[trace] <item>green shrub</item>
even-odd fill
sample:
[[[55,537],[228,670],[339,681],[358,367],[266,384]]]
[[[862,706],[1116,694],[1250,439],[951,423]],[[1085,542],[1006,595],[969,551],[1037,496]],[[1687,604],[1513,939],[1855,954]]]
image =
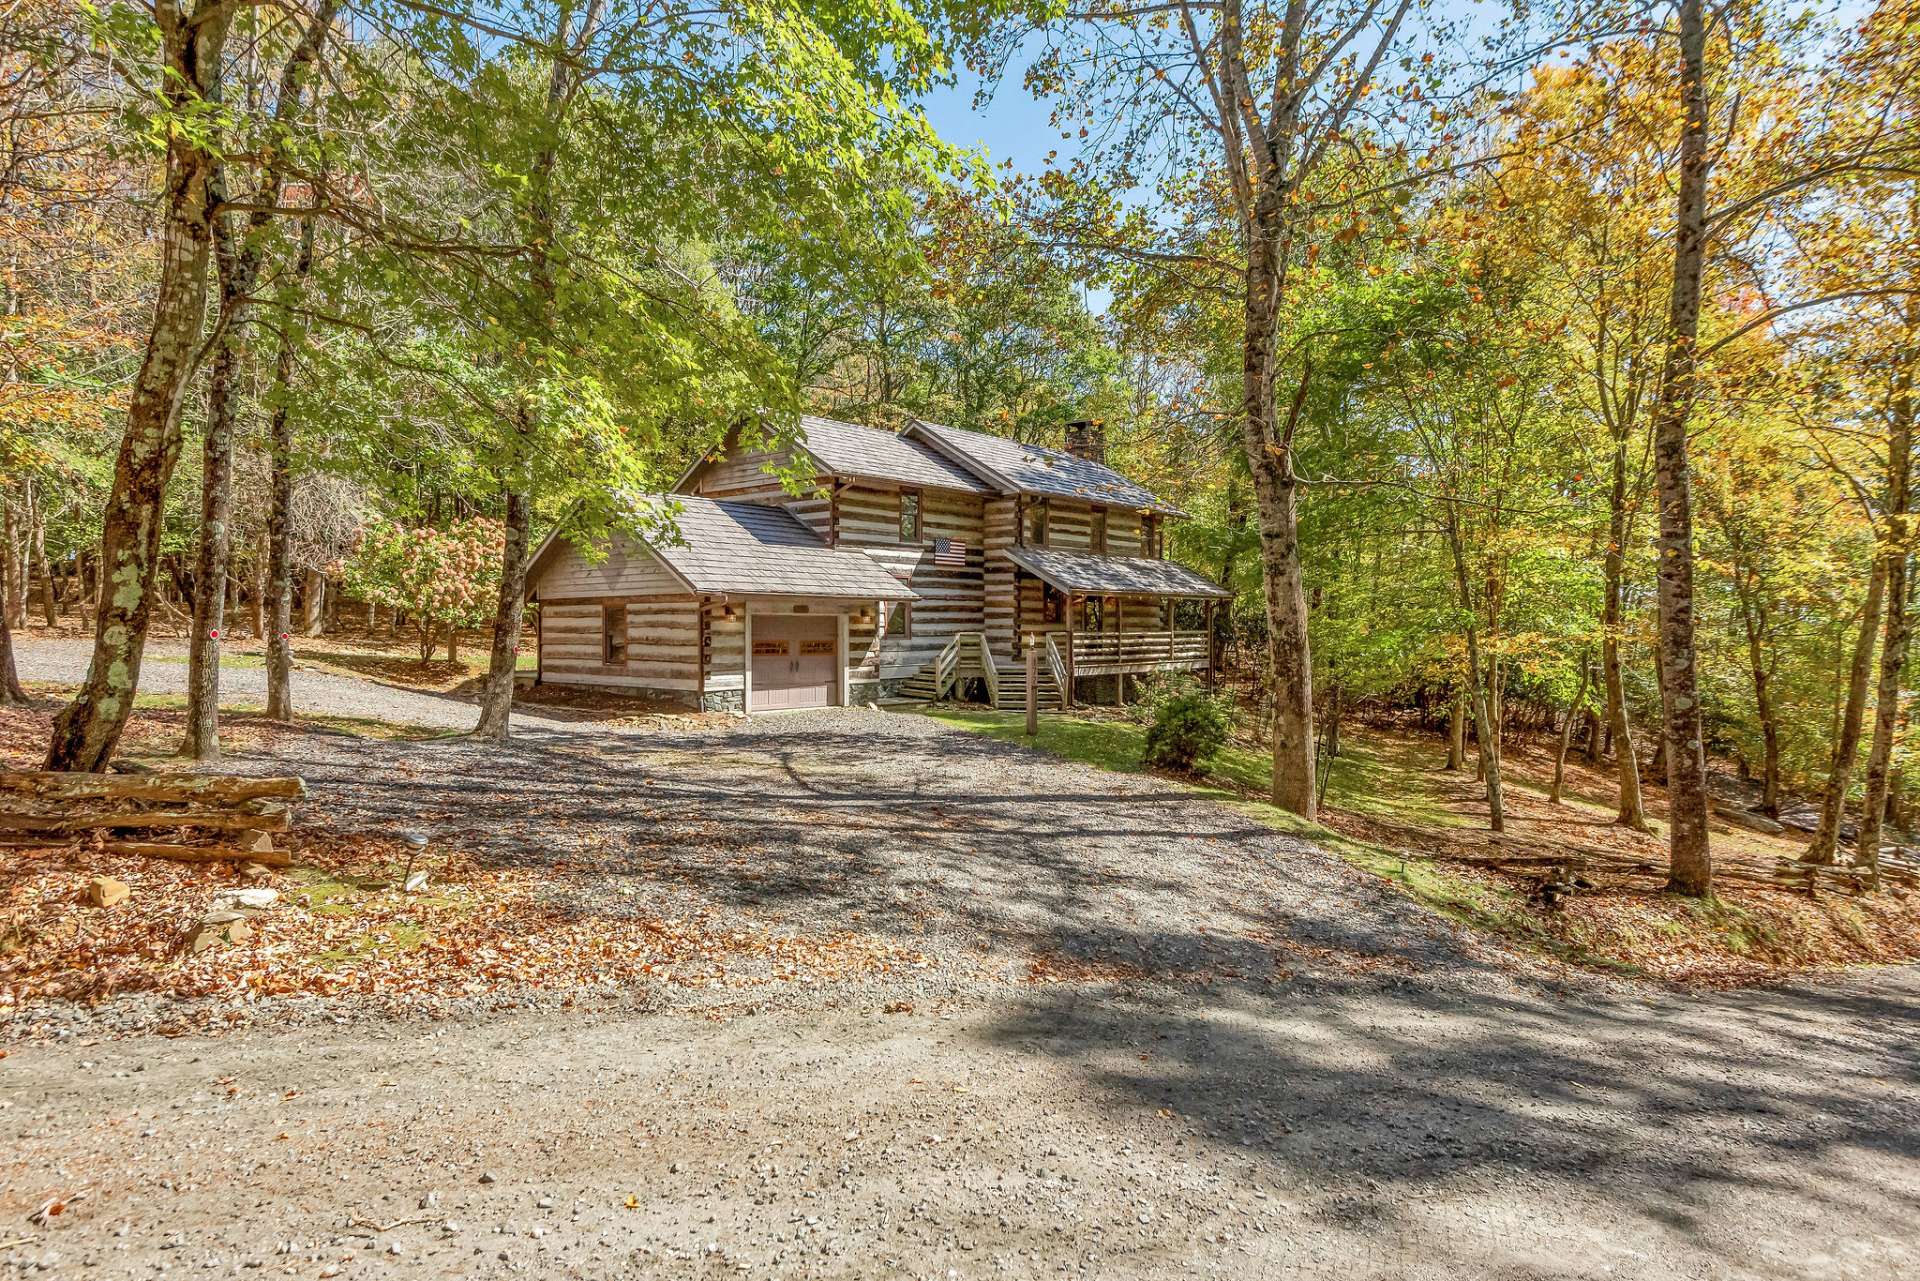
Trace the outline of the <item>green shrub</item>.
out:
[[[1147,733],[1143,761],[1148,765],[1189,773],[1210,758],[1226,744],[1231,727],[1230,715],[1225,703],[1200,689],[1169,691],[1152,704],[1153,717]]]

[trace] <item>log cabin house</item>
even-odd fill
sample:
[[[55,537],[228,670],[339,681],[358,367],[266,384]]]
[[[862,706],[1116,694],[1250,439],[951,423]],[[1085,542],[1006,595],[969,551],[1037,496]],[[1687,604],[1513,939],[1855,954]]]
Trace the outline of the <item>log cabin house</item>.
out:
[[[734,440],[693,464],[671,493],[636,500],[673,511],[677,537],[616,536],[593,556],[553,535],[535,553],[528,580],[538,617],[538,682],[649,692],[690,708],[753,712],[802,707],[969,697],[1005,707],[1025,706],[1025,643],[1036,646],[1042,706],[1117,695],[1125,677],[1164,670],[1213,674],[1211,613],[1228,591],[1165,555],[1167,523],[1185,515],[1105,464],[1104,431],[1096,422],[1070,424],[1062,450],[916,421],[897,433],[808,416],[800,422],[804,441],[790,450],[742,450]],[[813,477],[796,496],[775,473]]]

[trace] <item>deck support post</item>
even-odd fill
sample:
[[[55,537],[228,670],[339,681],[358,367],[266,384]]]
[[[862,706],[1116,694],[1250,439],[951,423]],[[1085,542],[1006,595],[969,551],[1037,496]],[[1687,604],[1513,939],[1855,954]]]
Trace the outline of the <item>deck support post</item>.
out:
[[[1215,629],[1214,625],[1216,602],[1209,600],[1206,604],[1204,614],[1206,649],[1206,682],[1209,696],[1216,692]]]

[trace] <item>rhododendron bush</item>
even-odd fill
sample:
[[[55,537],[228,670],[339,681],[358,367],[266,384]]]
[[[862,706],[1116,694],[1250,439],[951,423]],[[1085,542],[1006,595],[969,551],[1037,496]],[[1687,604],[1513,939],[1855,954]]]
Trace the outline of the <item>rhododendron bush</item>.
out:
[[[429,660],[437,641],[445,637],[452,658],[454,637],[460,630],[479,626],[492,617],[497,599],[504,531],[501,522],[483,517],[453,522],[448,528],[406,527],[384,521],[371,524],[344,569],[348,589],[369,601],[390,607],[415,628],[422,663]]]

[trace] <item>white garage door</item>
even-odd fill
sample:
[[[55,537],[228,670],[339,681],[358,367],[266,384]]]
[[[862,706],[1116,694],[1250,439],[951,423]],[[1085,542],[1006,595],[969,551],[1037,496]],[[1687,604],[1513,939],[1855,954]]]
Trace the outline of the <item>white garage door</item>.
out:
[[[752,654],[750,710],[770,710],[833,705],[838,660],[837,623],[835,617],[755,614],[751,618]]]

